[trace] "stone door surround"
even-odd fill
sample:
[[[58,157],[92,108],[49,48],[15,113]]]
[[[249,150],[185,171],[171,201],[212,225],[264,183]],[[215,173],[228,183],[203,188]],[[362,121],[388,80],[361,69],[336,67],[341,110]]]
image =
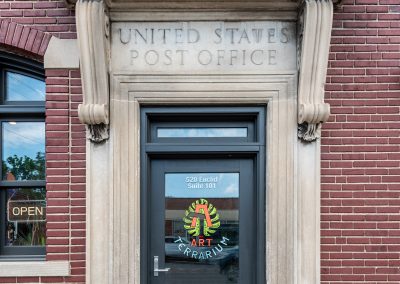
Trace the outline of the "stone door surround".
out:
[[[79,109],[80,120],[87,125],[87,283],[140,283],[140,163],[139,110],[142,105],[241,105],[246,104],[263,105],[267,107],[267,225],[266,277],[269,283],[319,283],[320,235],[319,213],[320,205],[320,127],[329,117],[329,105],[324,102],[324,85],[326,74],[333,9],[331,0],[281,1],[178,1],[150,1],[144,2],[121,0],[96,1],[92,0],[77,0],[76,7],[78,39],[84,98],[84,102]],[[145,44],[129,43],[126,32],[135,28],[150,29],[158,22],[174,27],[177,23],[184,26],[177,33],[185,32],[192,27],[200,33],[207,34],[208,26],[218,38],[218,25],[232,28],[234,21],[243,27],[275,25],[293,32],[293,40],[286,45],[285,30],[280,40],[278,52],[266,52],[270,65],[236,68],[228,66],[195,67],[195,62],[181,68],[178,60],[169,67],[157,66],[160,47],[146,49]],[[258,63],[262,52],[249,57],[254,63]],[[178,50],[176,46],[181,37],[167,48],[172,52]],[[206,52],[202,52],[199,64],[207,62]],[[195,42],[195,31],[190,39],[188,34],[181,39]],[[208,49],[199,41],[197,52]],[[284,49],[286,53],[283,58],[279,51]],[[147,58],[139,57],[147,52]],[[254,45],[247,43],[248,49]],[[143,61],[137,65],[136,59]]]

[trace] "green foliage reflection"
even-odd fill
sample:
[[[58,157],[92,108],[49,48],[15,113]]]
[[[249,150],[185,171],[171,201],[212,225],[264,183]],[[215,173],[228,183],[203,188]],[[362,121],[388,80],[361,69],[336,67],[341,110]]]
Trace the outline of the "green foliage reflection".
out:
[[[3,180],[12,181],[19,180],[45,180],[45,152],[37,152],[35,158],[32,158],[25,155],[21,156],[13,155],[6,158],[2,162],[2,172]],[[6,244],[9,246],[44,246],[46,241],[46,226],[45,222],[29,222],[20,221],[16,222],[8,222],[6,233]],[[45,188],[19,188],[17,189],[8,189],[9,195],[8,200],[46,200]]]
[[[25,155],[22,157],[15,155],[9,157],[2,161],[2,166],[3,180],[45,180],[45,154],[42,152],[37,152],[35,159],[32,158]]]

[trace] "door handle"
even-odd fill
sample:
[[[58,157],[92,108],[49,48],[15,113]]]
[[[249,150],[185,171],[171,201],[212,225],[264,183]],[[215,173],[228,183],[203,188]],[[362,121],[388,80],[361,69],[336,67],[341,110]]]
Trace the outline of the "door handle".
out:
[[[158,256],[154,256],[154,275],[155,277],[159,276],[159,272],[167,272],[171,269],[169,268],[164,268],[160,269],[159,266],[159,258]]]

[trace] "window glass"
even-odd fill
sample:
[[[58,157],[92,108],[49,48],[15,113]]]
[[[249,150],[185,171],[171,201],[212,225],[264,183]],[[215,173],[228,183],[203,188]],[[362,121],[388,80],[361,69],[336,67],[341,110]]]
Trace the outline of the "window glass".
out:
[[[45,180],[45,122],[30,122],[8,121],[2,123],[2,172],[3,180],[11,181],[18,180]]]
[[[173,272],[165,274],[165,284],[175,284],[184,279],[193,284],[205,283],[204,279],[212,279],[212,283],[238,283],[239,267],[239,173],[166,173],[165,178],[165,263]],[[190,282],[187,275],[191,277]]]
[[[46,227],[45,223],[46,217],[46,195],[45,188],[15,188],[11,189],[7,189],[7,218],[6,222],[7,226],[5,232],[6,246],[44,246],[46,238]]]
[[[184,127],[180,128],[157,128],[157,137],[160,138],[208,138],[217,137],[215,138],[222,137],[247,137],[247,127],[208,127],[189,128]]]
[[[45,255],[46,229],[45,148],[45,100],[46,86],[44,80],[44,72],[42,64],[22,58],[14,57],[10,54],[0,53],[0,59],[5,58],[6,60],[0,62],[0,71],[2,75],[0,90],[0,108],[2,115],[0,119],[0,151],[2,166],[0,185],[0,258],[11,256],[28,257]]]
[[[39,80],[34,78],[17,73],[8,71],[6,74],[6,95],[5,97],[6,101],[45,101],[45,83],[43,80]]]

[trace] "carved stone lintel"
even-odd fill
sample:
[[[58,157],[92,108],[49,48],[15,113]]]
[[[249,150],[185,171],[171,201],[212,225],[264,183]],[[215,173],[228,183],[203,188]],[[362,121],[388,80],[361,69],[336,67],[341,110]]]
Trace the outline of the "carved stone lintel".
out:
[[[76,11],[78,42],[80,54],[80,62],[83,92],[83,104],[79,106],[78,110],[79,120],[87,125],[87,137],[94,142],[100,142],[108,138],[108,132],[109,118],[108,114],[109,102],[109,76],[108,72],[110,47],[109,28],[109,20],[104,2],[99,0],[78,0],[76,3]]]
[[[298,137],[306,141],[313,141],[320,137],[320,133],[321,123],[326,122],[330,114],[330,105],[324,102],[324,85],[326,78],[333,14],[333,5],[331,0],[305,0],[299,16],[298,47],[299,61],[298,115],[299,133]]]

